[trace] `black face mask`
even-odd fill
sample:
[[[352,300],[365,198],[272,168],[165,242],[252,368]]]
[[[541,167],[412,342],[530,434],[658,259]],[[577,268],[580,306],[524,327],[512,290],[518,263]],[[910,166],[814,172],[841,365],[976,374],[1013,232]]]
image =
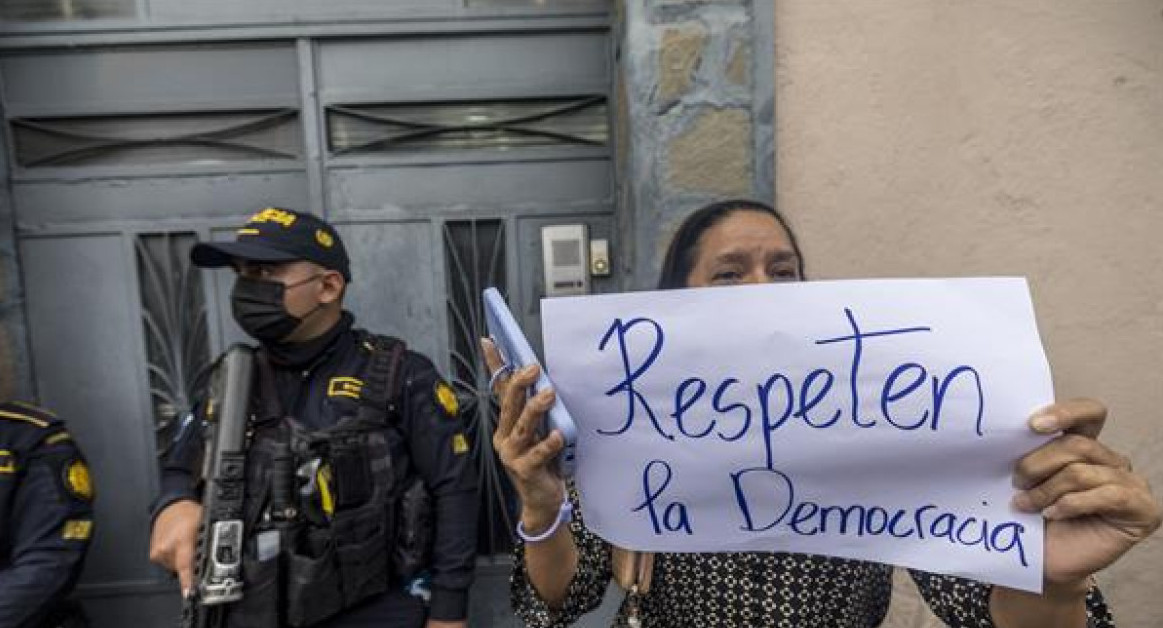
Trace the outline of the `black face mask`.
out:
[[[321,277],[317,275],[292,284],[240,276],[236,279],[231,296],[232,313],[236,321],[247,334],[264,344],[276,343],[295,331],[303,321],[321,308],[323,304],[318,304],[315,308],[302,317],[296,317],[286,310],[284,300],[285,291]]]

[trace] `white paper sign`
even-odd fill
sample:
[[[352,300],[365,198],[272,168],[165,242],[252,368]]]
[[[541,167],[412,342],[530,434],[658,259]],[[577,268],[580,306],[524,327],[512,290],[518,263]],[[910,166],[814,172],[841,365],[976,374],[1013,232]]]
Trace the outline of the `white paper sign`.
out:
[[[633,293],[542,300],[542,314],[548,371],[579,428],[576,478],[589,528],[622,548],[662,552],[787,551],[878,561],[1035,591],[1042,587],[1043,524],[1040,516],[1021,513],[1010,507],[1014,462],[1047,440],[1027,428],[1028,414],[1053,400],[1049,368],[1041,346],[1026,282],[1017,278],[837,281]]]

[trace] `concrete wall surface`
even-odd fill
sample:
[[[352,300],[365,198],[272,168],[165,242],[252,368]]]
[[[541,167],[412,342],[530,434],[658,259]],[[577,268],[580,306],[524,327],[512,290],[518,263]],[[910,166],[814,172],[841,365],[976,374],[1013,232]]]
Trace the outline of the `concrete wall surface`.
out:
[[[776,63],[776,193],[778,203],[798,230],[813,278],[1024,275],[1031,281],[1040,327],[1054,372],[1058,398],[1089,396],[1106,401],[1111,415],[1102,440],[1131,457],[1158,492],[1163,486],[1163,167],[1163,0],[886,0],[879,2],[776,0],[775,21]],[[1157,534],[1099,577],[1120,628],[1157,628],[1163,620],[1163,535]],[[905,595],[896,599],[888,627],[939,625]]]

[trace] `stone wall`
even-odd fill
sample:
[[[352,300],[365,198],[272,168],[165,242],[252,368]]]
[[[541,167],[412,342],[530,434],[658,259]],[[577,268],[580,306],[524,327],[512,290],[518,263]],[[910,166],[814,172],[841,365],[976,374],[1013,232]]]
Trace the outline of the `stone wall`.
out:
[[[620,207],[632,240],[622,261],[633,288],[653,286],[665,247],[678,223],[692,209],[708,201],[729,197],[754,197],[770,201],[773,195],[771,156],[774,152],[771,138],[773,93],[771,32],[768,19],[757,23],[755,17],[769,13],[771,0],[620,0],[616,26],[618,141]]]

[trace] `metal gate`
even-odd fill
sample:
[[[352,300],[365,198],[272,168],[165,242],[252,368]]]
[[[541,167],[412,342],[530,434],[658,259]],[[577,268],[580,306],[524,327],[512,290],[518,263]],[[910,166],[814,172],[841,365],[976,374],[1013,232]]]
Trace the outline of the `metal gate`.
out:
[[[506,554],[512,529],[507,500],[488,437],[493,419],[474,341],[483,331],[478,298],[484,285],[502,285],[527,329],[537,330],[542,281],[541,226],[565,223],[585,224],[591,237],[611,240],[618,255],[609,117],[610,49],[604,16],[579,20],[505,19],[503,28],[486,21],[400,30],[391,20],[377,30],[366,25],[264,29],[213,27],[177,38],[139,30],[81,38],[87,45],[10,45],[0,51],[0,75],[15,227],[34,382],[40,400],[68,418],[93,467],[99,496],[97,532],[79,593],[96,626],[167,625],[175,613],[176,585],[147,561],[148,504],[157,489],[155,455],[164,448],[174,415],[189,403],[199,368],[227,344],[243,337],[229,316],[227,273],[202,274],[188,267],[186,253],[195,241],[225,239],[252,212],[270,204],[320,212],[338,225],[352,257],[354,278],[347,303],[363,327],[400,336],[429,356],[454,380],[472,428],[484,503],[480,548],[484,560],[473,604],[473,625],[509,625]],[[617,274],[593,280],[597,292],[620,288]]]

